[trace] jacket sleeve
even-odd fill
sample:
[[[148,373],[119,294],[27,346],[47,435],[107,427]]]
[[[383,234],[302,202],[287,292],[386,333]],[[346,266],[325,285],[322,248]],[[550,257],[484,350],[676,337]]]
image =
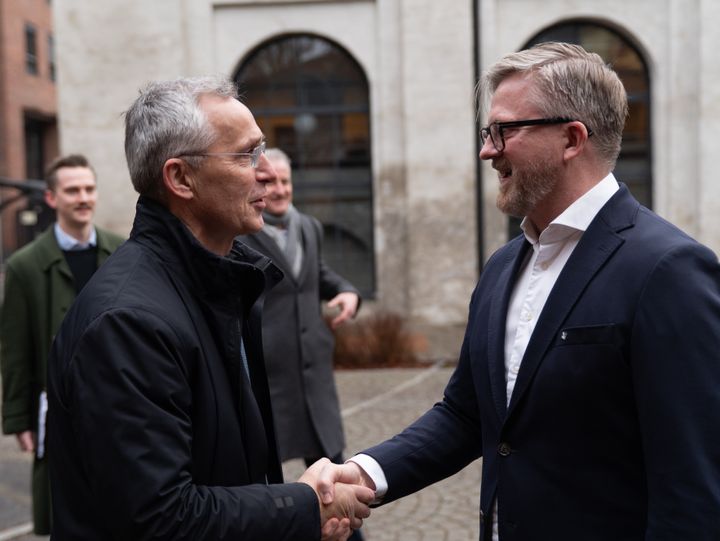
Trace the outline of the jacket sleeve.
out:
[[[27,296],[27,291],[20,274],[13,265],[8,265],[4,289],[4,301],[0,315],[0,364],[2,375],[2,426],[4,434],[13,434],[34,428],[33,412],[37,410],[33,403],[35,394],[33,390],[35,386],[33,381],[34,363],[32,358],[34,351],[32,342],[29,304],[30,300]]]
[[[388,483],[388,490],[382,501],[383,504],[391,502],[455,474],[482,455],[482,425],[479,413],[469,350],[468,330],[472,328],[474,323],[471,316],[466,332],[457,366],[445,389],[443,399],[400,433],[388,440],[362,452],[374,458],[381,467]]]
[[[103,521],[118,539],[149,540],[286,540],[316,541],[320,538],[320,521],[318,501],[314,491],[303,483],[236,486],[201,486],[193,480],[193,395],[207,390],[194,388],[194,370],[203,370],[201,346],[177,334],[162,316],[128,308],[103,315],[88,325],[72,348],[72,358],[66,360],[57,383],[51,371],[51,386],[56,387],[60,406],[69,413],[85,479],[93,495],[98,498]],[[198,362],[187,362],[193,355]]]
[[[352,292],[358,294],[358,305],[357,310],[359,311],[362,300],[360,293],[350,282],[341,276],[326,264],[322,256],[322,241],[323,237],[321,224],[316,218],[309,217],[316,235],[317,252],[318,262],[318,275],[320,296],[321,300],[330,300],[338,294],[344,292]]]
[[[645,285],[638,307],[632,331],[631,358],[639,424],[642,438],[648,489],[648,514],[646,540],[675,539],[720,539],[720,440],[718,426],[720,415],[720,268],[716,256],[696,243],[670,249],[656,264]]]

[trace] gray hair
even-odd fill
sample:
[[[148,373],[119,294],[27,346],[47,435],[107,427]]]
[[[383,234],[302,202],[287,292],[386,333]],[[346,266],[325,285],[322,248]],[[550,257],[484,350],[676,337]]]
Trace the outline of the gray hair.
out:
[[[229,98],[238,98],[237,87],[224,76],[208,76],[195,78],[179,78],[171,81],[151,82],[140,90],[140,94],[125,114],[125,153],[132,182],[136,192],[164,201],[164,194],[162,174],[164,164],[169,159],[183,155],[204,152],[215,140],[217,136],[199,105],[199,99],[206,94]],[[193,167],[199,166],[202,157],[189,157],[185,160]]]
[[[478,87],[478,100],[482,94],[488,100],[504,79],[518,73],[530,73],[535,84],[529,98],[545,117],[567,117],[582,121],[593,133],[593,139],[599,155],[612,170],[620,151],[623,128],[628,114],[627,93],[617,74],[597,54],[588,52],[578,45],[555,42],[537,44],[530,49],[508,54],[495,63],[484,75]]]
[[[285,152],[278,148],[267,148],[265,154],[266,158],[270,161],[276,161],[283,162],[291,169],[291,160]]]

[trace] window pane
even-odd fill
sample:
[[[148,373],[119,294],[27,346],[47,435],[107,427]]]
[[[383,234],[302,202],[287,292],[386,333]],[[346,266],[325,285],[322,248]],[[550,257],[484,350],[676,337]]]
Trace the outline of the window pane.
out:
[[[25,31],[26,53],[26,70],[29,74],[38,75],[37,55],[36,32],[35,28],[30,24],[25,24]]]
[[[296,35],[270,42],[258,48],[246,61],[235,76],[244,102],[253,112],[259,125],[267,137],[268,145],[279,147],[292,158],[294,204],[302,211],[317,217],[324,225],[324,257],[327,263],[348,279],[367,296],[371,296],[375,288],[368,84],[364,72],[346,51],[326,40],[314,36]]]
[[[32,118],[25,117],[24,122],[26,179],[43,179],[44,155],[44,142],[46,123]]]
[[[55,53],[54,40],[52,35],[48,35],[48,60],[49,78],[54,82],[56,78],[55,67]]]

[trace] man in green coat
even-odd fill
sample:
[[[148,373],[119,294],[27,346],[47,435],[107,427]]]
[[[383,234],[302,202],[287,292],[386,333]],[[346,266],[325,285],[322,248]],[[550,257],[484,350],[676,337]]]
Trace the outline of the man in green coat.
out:
[[[0,367],[2,374],[2,429],[5,434],[15,434],[22,451],[35,454],[32,481],[34,532],[39,535],[48,535],[51,529],[51,510],[45,438],[47,356],[53,339],[65,314],[76,296],[98,267],[124,241],[121,237],[95,227],[92,222],[97,198],[95,172],[83,155],[69,155],[55,160],[47,170],[45,200],[56,212],[56,222],[32,242],[16,252],[7,261],[3,304],[0,320]]]

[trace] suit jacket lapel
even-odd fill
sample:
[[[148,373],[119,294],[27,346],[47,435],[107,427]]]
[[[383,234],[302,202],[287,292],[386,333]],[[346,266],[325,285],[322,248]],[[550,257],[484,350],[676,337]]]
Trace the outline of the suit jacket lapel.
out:
[[[301,215],[300,219],[301,231],[301,241],[303,245],[303,254],[301,266],[297,281],[298,284],[302,284],[307,274],[312,260],[317,258],[316,250],[317,248],[317,242],[314,241],[313,237],[315,234],[311,221]]]
[[[532,335],[524,356],[508,410],[508,417],[522,397],[539,366],[547,350],[559,332],[563,323],[593,277],[624,241],[617,231],[632,224],[638,205],[623,185],[590,224],[565,266],[551,292]]]
[[[50,272],[51,267],[56,267],[59,274],[65,277],[72,284],[74,284],[74,279],[69,266],[64,256],[62,251],[58,245],[54,235],[53,226],[50,226],[39,238],[39,245],[41,248],[39,255],[42,267],[45,272]]]
[[[255,240],[262,248],[261,252],[267,254],[270,258],[282,271],[286,278],[294,282],[295,280],[291,271],[290,265],[285,255],[273,238],[262,230],[261,230],[252,236]]]
[[[488,366],[490,374],[491,390],[497,412],[501,420],[505,418],[507,407],[507,393],[505,377],[505,348],[506,320],[510,297],[514,287],[519,269],[531,244],[521,237],[513,241],[517,245],[511,246],[503,269],[497,281],[503,287],[497,287],[492,294],[488,327]]]

